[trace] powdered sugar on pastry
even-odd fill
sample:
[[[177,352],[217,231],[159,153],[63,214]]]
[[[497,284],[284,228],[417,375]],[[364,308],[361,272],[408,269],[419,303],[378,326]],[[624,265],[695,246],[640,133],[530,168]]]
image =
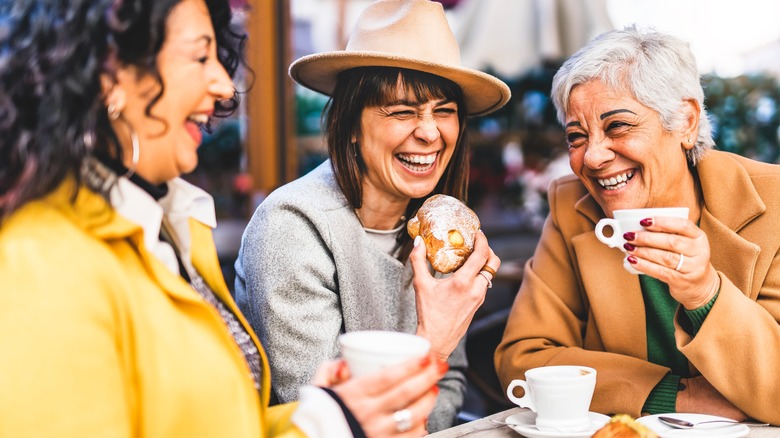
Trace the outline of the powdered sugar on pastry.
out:
[[[434,195],[426,200],[417,212],[416,216],[408,222],[407,229],[412,239],[418,235],[422,237],[427,249],[427,258],[435,270],[442,273],[449,273],[460,267],[473,250],[476,232],[480,229],[480,222],[476,214],[461,201],[453,197],[445,195]]]

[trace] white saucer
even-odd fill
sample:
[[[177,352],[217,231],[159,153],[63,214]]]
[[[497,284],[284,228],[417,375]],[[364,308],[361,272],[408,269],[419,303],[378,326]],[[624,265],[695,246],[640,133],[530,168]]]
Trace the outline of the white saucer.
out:
[[[729,425],[722,423],[715,423],[702,425],[694,429],[676,429],[661,422],[656,418],[660,415],[652,415],[639,418],[637,421],[643,424],[658,434],[661,438],[684,437],[738,438],[747,437],[750,430],[746,425],[742,424]],[[710,420],[725,419],[722,417],[702,414],[684,413],[674,413],[672,414],[659,414],[665,416],[669,416],[685,420],[693,423]]]
[[[509,416],[504,420],[508,425],[511,428],[522,435],[528,438],[589,438],[611,418],[609,416],[589,411],[588,415],[591,421],[591,427],[585,430],[576,432],[543,431],[536,428],[535,423],[536,413],[532,411],[525,411]]]

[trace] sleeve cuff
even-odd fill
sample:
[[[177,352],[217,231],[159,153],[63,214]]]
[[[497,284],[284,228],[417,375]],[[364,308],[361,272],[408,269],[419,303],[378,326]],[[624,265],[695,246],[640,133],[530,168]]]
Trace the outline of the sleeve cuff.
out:
[[[719,290],[712,299],[708,303],[701,307],[696,309],[691,310],[683,309],[684,312],[687,316],[692,325],[693,333],[694,335],[698,332],[701,327],[719,295]]]
[[[671,374],[667,374],[654,388],[650,393],[643,407],[642,412],[646,412],[650,414],[669,413],[676,411],[676,399],[680,380],[680,376]]]
[[[292,422],[308,437],[313,438],[331,436],[352,436],[352,431],[338,402],[324,390],[315,386],[308,385],[300,388],[298,408],[292,416]]]

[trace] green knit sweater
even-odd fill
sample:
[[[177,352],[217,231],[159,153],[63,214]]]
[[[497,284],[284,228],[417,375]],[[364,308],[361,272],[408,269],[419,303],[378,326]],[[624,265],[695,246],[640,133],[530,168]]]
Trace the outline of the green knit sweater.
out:
[[[664,377],[651,392],[644,404],[643,411],[651,414],[675,412],[676,408],[676,399],[681,377],[690,377],[688,360],[676,347],[674,336],[674,316],[679,303],[672,298],[667,284],[647,275],[639,275],[639,278],[645,306],[648,353],[648,360],[653,363],[671,368],[671,372]],[[703,324],[718,295],[717,293],[705,306],[689,311],[683,308],[683,312],[691,323],[686,329],[694,336]]]

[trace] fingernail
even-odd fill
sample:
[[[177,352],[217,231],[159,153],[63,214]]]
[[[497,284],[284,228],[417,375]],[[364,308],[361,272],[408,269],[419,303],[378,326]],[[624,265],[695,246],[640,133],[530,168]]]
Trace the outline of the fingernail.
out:
[[[413,245],[415,247],[417,247],[422,241],[422,237],[418,235],[415,239]]]
[[[420,368],[425,368],[429,366],[431,362],[431,358],[429,355],[422,358],[419,363]]]
[[[439,373],[443,375],[447,372],[449,368],[449,364],[446,361],[438,360],[437,366]]]
[[[653,225],[653,219],[651,218],[647,218],[643,219],[639,222],[641,226],[646,227]]]
[[[626,243],[622,246],[628,251],[633,251],[635,248],[635,246],[629,243]]]
[[[623,238],[628,241],[631,241],[635,239],[635,233],[633,232],[626,232],[625,234],[624,232]]]
[[[344,379],[346,378],[347,368],[346,362],[341,362],[339,365],[337,372],[337,377],[340,379]]]
[[[438,396],[439,392],[440,394],[440,390],[438,386],[439,385],[434,385],[431,391],[435,394],[434,395]],[[427,420],[426,421],[427,423]]]
[[[638,260],[635,256],[629,256],[628,255],[627,260],[630,264],[635,264],[639,261]]]

